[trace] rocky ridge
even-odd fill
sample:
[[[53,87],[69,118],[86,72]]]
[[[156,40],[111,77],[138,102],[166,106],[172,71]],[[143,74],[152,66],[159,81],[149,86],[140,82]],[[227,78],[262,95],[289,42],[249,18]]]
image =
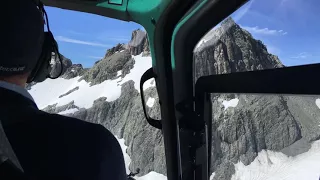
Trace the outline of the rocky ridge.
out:
[[[214,180],[229,180],[235,171],[234,164],[240,161],[246,165],[250,164],[261,150],[265,149],[282,152],[288,155],[293,156],[306,151],[310,148],[310,143],[320,138],[320,132],[318,126],[320,119],[320,110],[315,104],[315,97],[305,97],[283,96],[278,95],[270,96],[235,94],[215,94],[211,96],[212,101],[213,139],[211,172],[215,172]],[[163,140],[160,131],[148,125],[144,117],[139,93],[134,87],[134,81],[128,81],[122,85],[120,97],[114,101],[109,102],[103,97],[96,100],[91,108],[87,109],[76,107],[73,102],[59,107],[55,105],[48,106],[44,110],[51,113],[56,113],[75,108],[80,110],[68,115],[91,122],[102,124],[119,138],[124,138],[128,147],[127,152],[132,160],[130,167],[131,171],[137,168],[141,169],[140,176],[152,171],[166,174]],[[202,40],[194,52],[195,66],[195,79],[203,75],[222,74],[284,67],[277,56],[268,53],[267,47],[260,41],[253,38],[249,32],[243,29],[230,18],[221,23],[220,27],[209,32]],[[119,44],[107,51],[105,57],[99,61],[90,70],[84,70],[80,65],[70,65],[63,76],[66,79],[78,76],[94,85],[109,79],[116,79],[119,75],[123,77],[128,74],[135,64],[132,55],[137,55],[142,53],[146,55],[150,53],[146,32],[139,30],[132,32],[132,38],[128,45]],[[234,107],[224,108],[222,101],[239,98],[239,103]],[[155,87],[151,87],[145,91],[146,98],[152,97],[158,100]],[[152,117],[160,117],[159,107],[148,109]]]
[[[317,125],[320,121],[320,112],[315,105],[315,97],[270,96],[235,94],[212,94],[212,102],[213,132],[215,132],[212,136],[213,141],[212,158],[212,172],[216,172],[214,179],[219,180],[230,179],[234,171],[234,164],[240,161],[246,165],[250,164],[261,150],[265,149],[282,152],[292,156],[307,151],[313,141],[320,138],[320,132]],[[253,38],[250,33],[243,29],[230,18],[228,18],[222,23],[220,28],[211,31],[205,38],[210,37],[197,48],[194,53],[196,78],[205,75],[222,74],[284,67],[277,56],[269,54],[265,45],[260,41]],[[230,100],[235,98],[239,99],[238,105],[234,108],[229,108],[225,110],[221,102],[223,100]]]
[[[143,56],[147,56],[150,55],[149,40],[148,42],[147,34],[146,32],[139,29],[132,32],[132,37],[129,43],[128,44],[128,48],[131,54],[133,55],[137,55],[141,53],[143,53]]]

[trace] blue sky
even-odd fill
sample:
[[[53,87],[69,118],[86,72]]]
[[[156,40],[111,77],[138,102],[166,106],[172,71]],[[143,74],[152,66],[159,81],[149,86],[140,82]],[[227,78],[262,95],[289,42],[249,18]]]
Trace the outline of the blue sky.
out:
[[[320,1],[316,0],[310,0],[306,1],[300,0],[253,0],[248,3],[235,12],[232,16],[238,24],[249,31],[256,39],[260,39],[267,47],[269,52],[279,56],[280,60],[287,66],[301,65],[303,64],[320,63],[320,20],[319,22],[320,13],[319,9],[320,5]]]
[[[49,18],[50,28],[54,35],[59,45],[59,49],[62,54],[69,58],[75,63],[81,63],[85,67],[91,67],[96,61],[101,59],[105,54],[107,49],[119,43],[126,43],[130,40],[132,31],[142,27],[136,23],[117,20],[96,15],[50,7],[45,7]]]
[[[235,12],[232,16],[239,25],[251,32],[254,37],[263,41],[266,45],[269,52],[278,56],[283,63],[288,66],[315,63],[320,62],[320,21],[318,20],[320,16],[320,1],[316,0],[310,0],[306,1],[300,0],[252,0]],[[126,43],[130,40],[132,31],[142,27],[134,22],[126,22],[86,13],[72,11],[55,8],[47,7],[51,29],[59,45],[61,53],[72,60],[75,63],[80,63],[87,67],[91,66],[104,55],[107,49],[119,43]]]

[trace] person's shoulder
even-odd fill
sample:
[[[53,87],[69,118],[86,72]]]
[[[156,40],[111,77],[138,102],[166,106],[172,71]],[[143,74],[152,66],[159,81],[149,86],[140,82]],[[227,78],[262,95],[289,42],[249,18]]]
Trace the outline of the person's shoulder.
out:
[[[78,119],[73,117],[56,114],[54,114],[48,113],[40,110],[35,114],[37,114],[37,118],[41,119],[48,124],[49,124],[53,127],[57,127],[65,129],[67,129],[70,131],[78,131],[81,133],[90,133],[91,136],[95,135],[96,136],[113,136],[105,127],[99,124],[97,124]]]
[[[28,110],[29,116],[35,119],[32,124],[33,129],[40,130],[42,135],[47,136],[46,138],[50,143],[50,147],[64,147],[65,151],[61,156],[68,154],[66,158],[71,159],[76,163],[81,156],[81,163],[85,162],[89,164],[93,167],[90,168],[94,174],[99,174],[107,179],[114,173],[116,177],[111,179],[126,179],[126,176],[124,160],[120,144],[114,135],[102,125],[88,122],[75,118],[56,114],[52,114],[38,110]],[[90,154],[90,156],[83,156],[83,154]]]
[[[121,174],[125,174],[124,160],[120,144],[114,135],[108,130],[103,126],[99,124],[96,124],[84,121],[74,118],[60,115],[56,114],[49,114],[45,112],[41,112],[50,116],[49,121],[56,121],[56,126],[58,126],[64,130],[68,129],[67,131],[69,135],[68,136],[75,140],[80,141],[79,147],[85,144],[86,142],[86,146],[90,147],[90,152],[94,151],[95,153],[94,157],[98,159],[106,167],[113,169]],[[109,166],[115,166],[113,168]]]
[[[114,154],[117,150],[121,152],[121,147],[118,142],[118,141],[114,135],[102,125],[89,122],[85,121],[75,118],[67,116],[56,114],[51,114],[43,111],[39,111],[38,119],[42,119],[43,122],[46,122],[44,126],[50,127],[50,131],[57,131],[64,132],[63,138],[73,140],[77,139],[81,141],[80,144],[86,143],[91,146],[92,149],[96,149],[96,151],[104,151],[108,148],[108,151],[112,151]]]

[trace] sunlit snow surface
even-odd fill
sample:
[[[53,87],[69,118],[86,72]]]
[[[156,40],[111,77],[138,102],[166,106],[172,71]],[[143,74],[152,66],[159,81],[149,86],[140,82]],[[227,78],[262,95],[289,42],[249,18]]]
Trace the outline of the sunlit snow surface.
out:
[[[146,104],[148,107],[152,108],[155,102],[155,98],[149,97]]]
[[[240,162],[235,165],[236,173],[232,176],[232,180],[318,180],[320,177],[320,140],[313,142],[311,149],[307,152],[301,154],[294,157],[289,157],[284,154],[280,152],[264,151],[266,150],[261,151],[258,156],[250,165],[246,166]]]
[[[63,115],[71,113],[74,113],[78,111],[78,109],[74,108],[70,109],[69,109],[58,113],[58,114]]]
[[[135,179],[138,180],[167,180],[167,177],[163,175],[153,171],[152,171],[145,175],[140,177],[136,176]],[[131,160],[129,156],[126,152],[127,147],[124,143],[124,139],[119,139],[117,138],[118,141],[122,149],[122,150],[124,157],[126,169],[127,174],[131,173],[130,172],[129,167],[129,163],[130,165]]]
[[[129,167],[130,162],[131,164],[131,160],[129,156],[126,152],[127,147],[124,143],[124,139],[119,139],[116,137],[121,147],[124,157],[125,164],[126,166],[126,173],[129,174],[130,172]]]
[[[213,179],[215,175],[215,173],[212,173],[209,180],[213,180]]]
[[[117,72],[117,77],[122,75],[122,71],[121,70]]]
[[[320,109],[320,99],[316,99],[316,102],[315,102],[319,109]]]
[[[235,99],[232,99],[228,101],[229,100],[224,100],[222,103],[224,107],[225,110],[229,108],[230,107],[236,107],[238,105],[239,99],[237,98],[233,98]]]
[[[142,57],[142,55],[132,56],[135,60],[134,68],[129,71],[131,72],[123,78],[119,77],[114,80],[107,80],[99,84],[92,86],[84,80],[79,82],[80,76],[72,79],[66,79],[60,78],[52,80],[53,79],[48,79],[41,83],[35,84],[29,91],[35,100],[39,108],[42,109],[49,105],[57,104],[57,106],[61,106],[69,103],[74,100],[74,104],[80,108],[90,108],[95,100],[101,97],[106,97],[108,101],[113,101],[120,97],[121,93],[121,85],[129,80],[133,80],[135,83],[135,89],[139,90],[140,79],[143,73],[147,70],[152,66],[152,62],[151,57]],[[66,96],[59,98],[59,96],[71,90],[78,86],[79,89]],[[144,85],[144,90],[154,85],[150,81]]]

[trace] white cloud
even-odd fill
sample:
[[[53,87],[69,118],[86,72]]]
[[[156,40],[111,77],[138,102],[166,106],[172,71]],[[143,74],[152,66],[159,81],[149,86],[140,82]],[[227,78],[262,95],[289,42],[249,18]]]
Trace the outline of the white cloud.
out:
[[[110,45],[104,44],[93,42],[88,41],[84,41],[76,39],[74,39],[62,36],[57,36],[54,38],[58,41],[70,43],[79,44],[92,46],[105,47],[110,47]]]
[[[275,30],[267,28],[260,28],[257,26],[253,27],[247,26],[240,26],[245,29],[251,33],[255,34],[268,35],[286,35],[287,33],[288,32],[284,32],[283,30]]]
[[[127,37],[123,36],[118,36],[120,37],[112,37],[107,39],[110,40],[118,42],[121,42],[126,41],[124,42],[128,42],[131,40]]]
[[[290,58],[297,59],[304,59],[308,57],[312,56],[312,55],[306,52],[301,52],[303,53],[300,53],[297,55]]]
[[[104,57],[98,56],[88,56],[88,58],[97,59],[102,59]]]
[[[80,32],[72,30],[68,30],[67,32],[71,34],[80,35],[85,35],[85,33]]]

